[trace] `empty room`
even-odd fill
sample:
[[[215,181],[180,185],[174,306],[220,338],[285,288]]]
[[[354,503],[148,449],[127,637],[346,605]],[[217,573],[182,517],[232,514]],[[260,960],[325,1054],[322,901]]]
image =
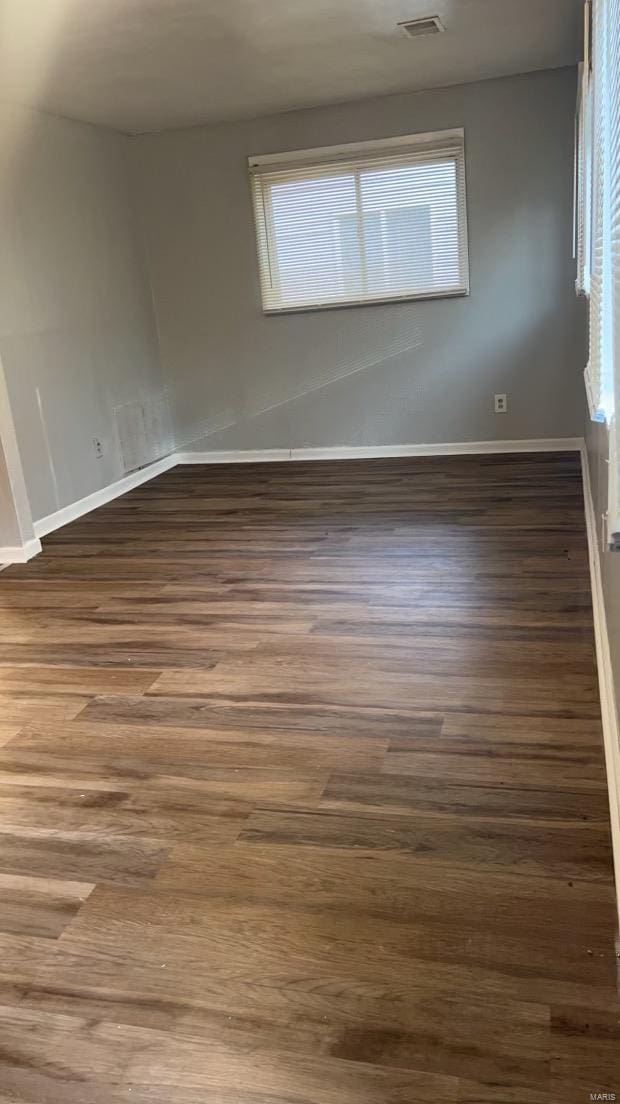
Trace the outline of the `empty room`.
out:
[[[620,0],[0,0],[0,1104],[580,1104],[620,1101],[620,741],[620,441],[614,412],[620,405]]]

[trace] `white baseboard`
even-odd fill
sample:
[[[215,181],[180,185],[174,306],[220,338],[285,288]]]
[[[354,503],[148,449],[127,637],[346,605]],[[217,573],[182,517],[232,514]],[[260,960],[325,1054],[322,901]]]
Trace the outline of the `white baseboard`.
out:
[[[592,597],[594,630],[606,767],[608,788],[618,910],[620,916],[620,733],[602,582],[597,522],[591,488],[587,451],[584,443],[581,450],[583,487]]]
[[[0,565],[19,564],[27,562],[42,551],[41,541],[37,538],[25,541],[23,545],[7,547],[0,547]]]
[[[183,465],[190,464],[250,463],[255,462],[264,462],[287,461],[291,459],[291,448],[272,448],[257,450],[218,450],[194,452],[188,451],[181,451],[176,454],[176,462]]]
[[[176,459],[179,464],[204,464],[337,459],[365,459],[393,457],[438,456],[549,451],[580,451],[583,441],[580,437],[555,438],[453,442],[455,443],[352,446],[340,446],[268,449],[262,450],[236,450],[188,451],[177,453]]]
[[[178,462],[175,453],[135,472],[61,509],[34,522],[35,535],[40,538],[78,518],[117,498],[175,466]]]
[[[34,529],[37,538],[41,538],[133,489],[177,465],[293,461],[297,460],[354,459],[394,457],[438,456],[549,451],[580,451],[583,442],[581,438],[572,437],[447,443],[374,446],[342,446],[295,448],[278,448],[250,450],[179,451],[35,522]],[[26,562],[14,559],[10,562]]]

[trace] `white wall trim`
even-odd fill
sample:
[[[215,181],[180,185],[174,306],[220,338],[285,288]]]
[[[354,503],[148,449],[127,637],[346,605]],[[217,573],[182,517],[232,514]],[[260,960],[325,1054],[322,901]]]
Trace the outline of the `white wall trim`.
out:
[[[5,566],[11,564],[22,564],[27,562],[42,551],[41,541],[37,538],[32,538],[20,546],[4,547],[0,547],[0,565]]]
[[[295,448],[288,449],[185,451],[177,453],[176,458],[178,464],[206,464],[309,460],[431,456],[550,451],[581,451],[583,440],[580,436],[567,438],[554,438],[455,442],[451,443],[355,446],[338,446]]]
[[[599,545],[596,516],[592,495],[587,450],[584,442],[581,448],[582,475],[591,585],[594,629],[604,745],[609,797],[610,816],[616,886],[617,904],[620,915],[620,733],[602,582]]]
[[[41,538],[74,520],[111,501],[179,464],[206,464],[268,462],[306,460],[431,456],[549,451],[580,451],[583,443],[582,437],[570,437],[428,444],[418,444],[375,446],[342,446],[245,450],[180,451],[125,477],[78,501],[34,522],[35,537]]]
[[[203,464],[236,463],[290,461],[292,450],[288,448],[270,448],[272,449],[244,450],[218,450],[194,452],[190,451],[181,451],[176,454],[176,463],[181,464]]]
[[[0,464],[3,469],[3,476],[8,482],[5,491],[6,497],[4,507],[10,514],[9,525],[13,522],[12,528],[4,535],[4,539],[17,539],[18,545],[3,548],[3,553],[23,556],[27,555],[24,550],[32,546],[34,531],[31,509],[24,476],[16,430],[8,392],[4,367],[0,358]],[[25,562],[25,558],[1,561],[0,562]]]
[[[78,518],[117,498],[175,466],[178,462],[175,453],[137,471],[61,509],[34,522],[35,535],[40,538]]]

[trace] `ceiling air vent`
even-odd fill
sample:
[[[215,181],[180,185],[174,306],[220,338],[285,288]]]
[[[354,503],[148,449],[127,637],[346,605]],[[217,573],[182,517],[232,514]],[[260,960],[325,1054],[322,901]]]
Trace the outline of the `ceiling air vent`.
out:
[[[397,23],[397,25],[406,36],[413,38],[438,34],[446,30],[439,16],[435,15]]]

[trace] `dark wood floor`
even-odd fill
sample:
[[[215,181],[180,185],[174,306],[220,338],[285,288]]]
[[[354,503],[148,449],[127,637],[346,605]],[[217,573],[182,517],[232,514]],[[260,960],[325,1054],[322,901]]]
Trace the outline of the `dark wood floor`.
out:
[[[0,574],[0,1104],[585,1104],[594,1092],[620,1093],[620,1038],[614,938],[616,922],[579,465],[576,454],[179,468],[46,539],[42,557]]]

